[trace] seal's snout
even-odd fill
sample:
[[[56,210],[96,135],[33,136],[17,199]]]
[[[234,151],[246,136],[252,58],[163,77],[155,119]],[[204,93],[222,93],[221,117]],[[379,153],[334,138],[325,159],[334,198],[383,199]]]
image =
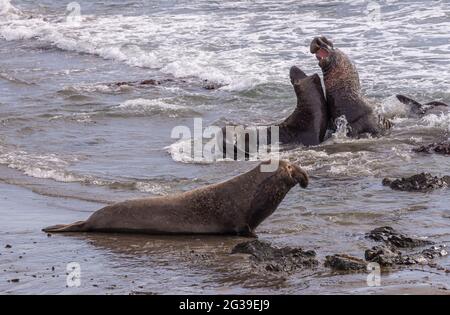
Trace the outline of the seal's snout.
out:
[[[315,37],[311,43],[310,46],[310,51],[312,54],[316,54],[320,49],[330,50],[333,49],[333,43],[325,37],[323,36],[321,37]]]
[[[288,167],[288,169],[292,178],[303,188],[307,188],[307,187],[309,183],[309,179],[308,175],[303,169],[296,165],[292,164],[291,163]]]
[[[327,63],[331,54],[334,49],[333,47],[333,43],[330,41],[325,37],[315,37],[311,43],[310,47],[310,51],[311,53],[316,55],[316,57],[319,61],[319,65],[322,66],[326,66]]]
[[[290,69],[290,75],[291,83],[294,84],[300,80],[307,78],[307,76],[302,70],[295,66],[292,66]]]

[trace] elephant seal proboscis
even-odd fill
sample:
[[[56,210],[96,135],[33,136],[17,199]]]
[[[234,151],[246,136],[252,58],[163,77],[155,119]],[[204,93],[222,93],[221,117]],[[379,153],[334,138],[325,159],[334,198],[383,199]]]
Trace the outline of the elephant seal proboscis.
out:
[[[273,213],[289,191],[297,184],[304,188],[308,185],[308,174],[298,166],[287,161],[280,160],[276,170],[272,172],[264,172],[264,167],[274,161],[261,162],[256,168],[248,172],[221,183],[209,185],[195,190],[173,195],[127,201],[108,206],[93,213],[87,220],[67,225],[58,225],[45,228],[43,231],[48,233],[69,232],[101,232],[124,233],[163,234],[226,234],[248,236],[252,236],[256,227],[265,219]]]
[[[375,114],[374,108],[364,97],[361,92],[361,88],[358,71],[347,55],[340,50],[334,47],[333,43],[325,37],[317,37],[310,43],[310,52],[316,55],[323,73],[326,92],[326,96],[330,117],[333,123],[340,117],[345,116],[349,128],[348,135],[352,137],[359,137],[367,134],[376,136],[382,134],[385,130],[390,128],[391,124],[388,120]]]

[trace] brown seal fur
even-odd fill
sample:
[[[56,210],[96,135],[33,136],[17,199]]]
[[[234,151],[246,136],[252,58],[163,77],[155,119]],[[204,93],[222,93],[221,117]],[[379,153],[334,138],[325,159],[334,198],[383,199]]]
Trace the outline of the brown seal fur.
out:
[[[319,65],[323,71],[327,102],[330,116],[334,125],[335,120],[340,117],[345,116],[349,126],[348,135],[354,137],[358,137],[366,134],[375,135],[379,135],[385,130],[391,127],[390,122],[375,114],[373,106],[364,97],[361,92],[361,88],[358,71],[346,54],[334,47],[332,42],[324,37],[317,37],[311,42],[310,49],[311,53],[315,54],[319,61]]]
[[[295,109],[290,116],[280,123],[274,123],[274,127],[278,127],[279,138],[275,140],[283,145],[295,144],[308,146],[317,145],[323,142],[326,134],[329,119],[327,105],[323,91],[321,79],[318,74],[306,75],[302,70],[295,66],[290,68],[290,80],[296,94],[297,100],[297,104]],[[267,132],[267,138],[265,144],[269,145],[272,144],[271,126],[260,126],[256,131],[256,137],[262,128]],[[223,126],[222,133],[224,158],[226,157],[227,143],[227,129]],[[248,158],[249,146],[249,137],[247,133],[245,136],[245,158]],[[234,160],[238,159],[237,153],[238,149],[234,142]],[[259,136],[257,139],[257,149],[259,147]],[[231,138],[235,140],[234,134]]]
[[[306,145],[317,145],[323,142],[326,133],[328,121],[328,116],[327,105],[323,91],[322,84],[319,76],[315,74],[308,76],[301,70],[294,65],[290,70],[290,79],[297,97],[297,105],[293,113],[279,125],[280,141],[283,144],[287,144],[294,143]]]
[[[210,185],[194,190],[174,195],[127,201],[109,206],[97,211],[88,218],[88,220],[67,225],[58,225],[45,228],[44,232],[52,233],[65,232],[111,232],[157,234],[216,234],[253,235],[255,229],[260,223],[274,212],[287,193],[298,183],[305,188],[308,184],[308,176],[301,168],[287,161],[280,161],[277,170],[273,172],[261,172],[261,165],[270,161],[261,164],[252,170],[246,173],[221,183]]]

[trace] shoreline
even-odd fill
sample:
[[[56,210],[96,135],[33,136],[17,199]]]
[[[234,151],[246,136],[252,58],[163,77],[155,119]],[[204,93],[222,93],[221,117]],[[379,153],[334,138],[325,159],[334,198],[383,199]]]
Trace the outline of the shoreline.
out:
[[[259,287],[248,287],[255,275],[248,257],[228,254],[234,245],[248,239],[235,237],[162,236],[99,234],[48,235],[40,230],[47,225],[81,220],[103,205],[83,201],[43,196],[21,187],[0,183],[0,189],[4,194],[0,201],[0,213],[5,219],[1,221],[0,268],[0,294],[208,294],[404,294],[449,294],[448,275],[435,275],[431,270],[409,271],[405,269],[381,274],[385,286],[371,288],[363,285],[367,274],[337,274],[326,270],[314,271],[305,270],[289,276],[284,280],[272,274],[256,279]],[[67,263],[78,262],[81,267],[81,287],[67,287]],[[306,286],[302,289],[288,284],[297,281],[300,274]],[[181,278],[181,282],[175,289],[170,282]],[[261,235],[261,239],[270,240],[270,235]]]

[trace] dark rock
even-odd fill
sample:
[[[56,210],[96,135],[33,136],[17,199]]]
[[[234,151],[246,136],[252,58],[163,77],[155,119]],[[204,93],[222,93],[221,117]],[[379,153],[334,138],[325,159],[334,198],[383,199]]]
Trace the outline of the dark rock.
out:
[[[161,84],[161,82],[156,80],[151,79],[149,80],[145,80],[140,82],[141,85],[157,85]]]
[[[213,90],[221,88],[224,85],[222,85],[218,83],[213,82],[206,80],[204,80],[203,83],[203,88],[207,90]]]
[[[343,271],[357,271],[366,270],[367,266],[367,264],[364,260],[353,257],[352,256],[336,254],[337,255],[330,256],[326,256],[325,267],[329,267],[336,270]]]
[[[401,257],[401,253],[395,249],[391,247],[384,245],[380,245],[382,246],[376,246],[371,249],[366,250],[365,253],[365,257],[366,261],[372,262],[376,262],[382,266],[391,266],[397,263],[399,257]]]
[[[383,179],[382,184],[389,187],[394,190],[404,191],[419,192],[428,192],[436,189],[445,188],[449,186],[448,180],[447,176],[443,178],[435,177],[428,173],[422,173],[406,178],[397,179],[393,179],[387,178]]]
[[[149,80],[137,81],[128,81],[118,82],[111,84],[107,84],[110,86],[114,86],[118,87],[125,86],[129,86],[148,85],[160,85],[161,83],[162,82],[157,80],[151,79],[147,79]]]
[[[13,248],[12,247],[12,246],[8,244],[4,247],[7,249]]]
[[[316,253],[313,251],[304,251],[300,248],[285,247],[281,248],[274,247],[269,243],[257,240],[237,244],[232,250],[232,254],[242,253],[245,254],[250,254],[253,260],[258,264],[263,264],[265,270],[273,272],[292,272],[298,269],[314,267],[318,265],[318,261],[316,259]]]
[[[114,85],[119,87],[122,86],[127,85],[131,85],[131,82],[116,82],[118,83],[114,83]]]
[[[366,236],[371,239],[377,241],[383,242],[388,245],[392,245],[396,247],[405,248],[410,248],[424,246],[434,244],[434,243],[428,240],[419,239],[415,239],[407,236],[398,232],[391,227],[386,226],[384,227],[380,227],[373,230],[369,232]]]
[[[433,143],[428,145],[424,145],[417,148],[413,149],[413,151],[421,153],[434,153],[446,155],[450,155],[450,142],[443,142],[439,143]]]
[[[382,266],[405,265],[413,265],[415,264],[428,265],[432,266],[435,265],[432,261],[433,259],[443,257],[448,255],[445,245],[438,246],[434,246],[430,248],[423,250],[422,252],[404,255],[399,251],[392,247],[384,245],[376,246],[371,249],[366,250],[365,255],[366,260],[370,262],[374,262],[378,263]]]
[[[21,280],[17,279],[10,279],[12,280],[8,280],[8,282],[15,283],[17,283]]]
[[[430,248],[426,249],[422,251],[422,255],[429,259],[433,259],[447,256],[448,254],[447,248],[446,245],[442,245],[438,246],[434,246]]]
[[[443,181],[447,183],[448,186],[450,186],[450,176],[444,176],[442,179]]]

